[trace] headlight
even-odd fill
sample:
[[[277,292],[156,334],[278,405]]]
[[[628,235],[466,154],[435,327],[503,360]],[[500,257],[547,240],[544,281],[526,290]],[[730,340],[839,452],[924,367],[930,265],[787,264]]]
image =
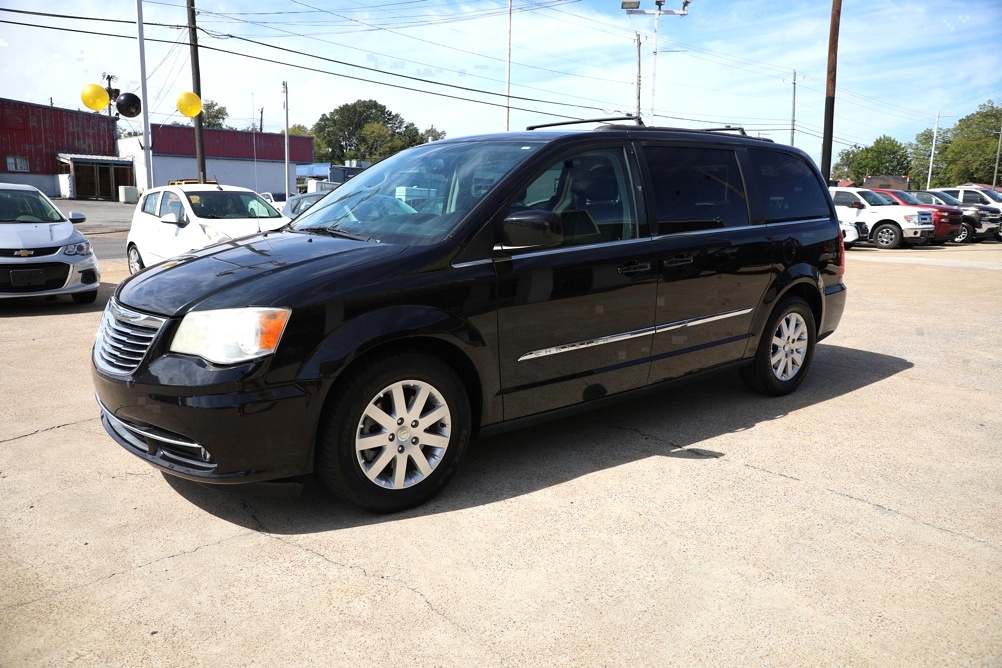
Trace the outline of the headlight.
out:
[[[91,242],[86,241],[84,242],[67,245],[64,249],[64,254],[85,256],[93,253]]]
[[[289,308],[273,308],[250,307],[246,308],[200,311],[193,311],[184,316],[174,336],[170,346],[171,352],[195,355],[218,364],[233,364],[247,361],[271,354],[276,350],[291,312]]]
[[[200,224],[201,229],[211,243],[217,243],[231,239],[231,237],[224,233],[210,226]]]
[[[905,220],[910,223],[916,224],[919,222],[919,218],[918,214],[909,214],[905,216]]]

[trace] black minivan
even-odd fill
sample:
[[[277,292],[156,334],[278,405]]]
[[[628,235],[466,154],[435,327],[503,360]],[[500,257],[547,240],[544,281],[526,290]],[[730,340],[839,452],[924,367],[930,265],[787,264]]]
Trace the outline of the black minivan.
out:
[[[238,483],[282,479],[314,472],[338,495],[373,512],[396,511],[422,503],[442,489],[454,473],[470,440],[733,366],[755,391],[778,396],[795,390],[810,369],[815,343],[835,331],[845,306],[844,247],[826,182],[809,157],[796,149],[734,132],[604,125],[590,131],[529,131],[444,140],[412,148],[376,164],[341,186],[283,229],[220,243],[148,268],[122,282],[106,307],[93,353],[93,378],[105,428],[120,445],[167,473],[207,483]]]

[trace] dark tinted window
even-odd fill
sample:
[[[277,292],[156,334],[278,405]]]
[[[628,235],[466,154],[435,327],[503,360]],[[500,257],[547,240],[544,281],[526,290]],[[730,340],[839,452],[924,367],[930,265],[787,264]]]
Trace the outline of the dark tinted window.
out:
[[[645,146],[644,153],[652,178],[659,234],[728,227],[747,226],[749,222],[747,202],[744,185],[735,155],[731,150],[661,146]]]
[[[833,196],[833,201],[836,206],[851,206],[859,202],[858,198],[851,193],[845,192],[836,192]]]
[[[776,151],[752,148],[748,151],[755,171],[763,201],[761,202],[767,222],[774,222],[823,217],[830,217],[831,213],[823,185],[809,165],[798,156]]]
[[[966,190],[962,192],[962,202],[967,203],[981,204],[985,203],[985,198],[975,191]]]

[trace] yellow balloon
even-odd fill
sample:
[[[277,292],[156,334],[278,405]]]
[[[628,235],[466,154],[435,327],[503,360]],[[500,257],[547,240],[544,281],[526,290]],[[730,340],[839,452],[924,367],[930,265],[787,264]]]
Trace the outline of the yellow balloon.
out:
[[[180,113],[185,116],[190,118],[198,115],[202,110],[202,102],[198,95],[192,92],[184,92],[178,96],[176,106]]]
[[[82,89],[81,96],[82,101],[86,107],[92,110],[99,111],[107,107],[110,101],[109,95],[106,89],[97,84],[88,84]]]

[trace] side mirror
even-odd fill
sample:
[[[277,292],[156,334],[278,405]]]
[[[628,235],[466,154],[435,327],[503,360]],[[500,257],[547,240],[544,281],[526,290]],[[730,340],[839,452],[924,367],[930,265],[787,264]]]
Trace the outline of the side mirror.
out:
[[[512,213],[504,221],[502,227],[502,242],[495,246],[495,250],[501,252],[511,252],[516,250],[553,248],[562,244],[564,237],[559,215],[553,212],[544,210],[525,210]]]
[[[86,215],[82,213],[78,212],[70,211],[68,217],[69,221],[74,224],[78,224],[86,222]]]
[[[854,201],[850,206],[855,209],[864,209],[866,205],[861,202],[857,201]]]
[[[167,224],[172,224],[182,227],[186,224],[178,219],[178,215],[174,212],[170,212],[160,217],[160,222]]]

